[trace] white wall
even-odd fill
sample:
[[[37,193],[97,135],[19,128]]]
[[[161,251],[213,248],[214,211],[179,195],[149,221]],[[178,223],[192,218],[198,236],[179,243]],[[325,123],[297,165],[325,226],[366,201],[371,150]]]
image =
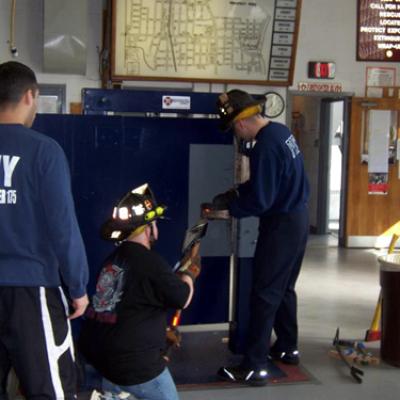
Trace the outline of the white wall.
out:
[[[39,83],[67,84],[67,109],[70,102],[79,102],[81,97],[80,93],[82,88],[87,87],[99,87],[100,83],[98,71],[98,52],[101,47],[102,29],[102,0],[88,0],[88,12],[87,21],[88,25],[87,36],[88,41],[87,56],[87,64],[86,75],[48,74],[42,73],[43,55],[43,0],[17,0],[15,39],[15,43],[18,50],[18,56],[15,60],[25,63],[35,70]],[[9,38],[11,6],[11,0],[0,0],[0,63],[13,59],[10,53],[8,43]]]
[[[314,60],[327,61],[332,61],[336,63],[336,77],[333,82],[341,83],[345,92],[353,92],[357,95],[363,95],[364,91],[366,66],[379,66],[383,63],[356,62],[356,8],[357,0],[303,0],[294,79],[291,89],[296,89],[299,82],[310,81],[307,77],[307,63]],[[67,104],[71,101],[80,101],[80,90],[84,87],[99,87],[98,64],[98,50],[101,44],[102,0],[89,0],[88,25],[88,51],[86,76],[72,75],[46,74],[42,73],[43,19],[43,0],[17,0],[16,41],[19,52],[18,60],[27,64],[34,68],[41,83],[67,83]],[[0,0],[0,62],[11,59],[8,46],[11,0]],[[197,83],[189,85],[197,91],[213,91],[218,92],[225,89],[225,85]],[[140,83],[145,85],[188,88],[188,84],[155,82],[151,83]],[[254,93],[262,93],[269,89],[265,86],[250,86],[242,86]],[[276,88],[280,93],[285,94],[285,88]],[[396,66],[393,62],[385,65]],[[285,121],[285,115],[282,115],[281,120]]]
[[[309,81],[307,77],[307,63],[314,60],[327,61],[332,61],[336,63],[336,77],[333,82],[342,83],[344,91],[363,95],[365,82],[365,66],[382,65],[382,63],[376,63],[356,62],[356,8],[357,0],[303,0],[294,79],[292,89],[297,89],[298,82]],[[43,39],[43,0],[17,0],[16,42],[19,52],[18,60],[31,66],[37,73],[40,83],[67,83],[67,103],[74,101],[80,101],[80,92],[83,87],[100,87],[98,71],[98,50],[101,46],[102,12],[103,0],[88,0],[88,43],[87,70],[85,76],[75,75],[48,74],[42,73]],[[0,63],[11,59],[8,47],[11,0],[0,0]],[[158,82],[141,82],[130,84],[145,86],[188,88],[198,91],[209,91],[218,92],[234,86],[229,85],[200,83]],[[243,88],[253,93],[263,93],[271,88],[264,86],[243,85]],[[286,88],[273,88],[285,96]],[[284,113],[278,120],[285,121]],[[392,62],[389,66],[397,66]]]
[[[357,0],[303,0],[295,70],[294,79],[292,89],[297,89],[298,82],[311,81],[307,77],[307,69],[308,61],[331,61],[336,63],[336,76],[335,80],[320,81],[312,80],[316,82],[330,82],[341,83],[344,92],[353,92],[358,96],[364,96],[366,66],[388,66],[397,68],[397,81],[399,82],[399,69],[396,63],[388,63],[356,62],[356,48]]]
[[[399,67],[394,63],[373,63],[356,61],[356,12],[357,0],[303,0],[293,85],[288,90],[297,90],[298,82],[311,82],[307,77],[307,66],[309,61],[331,61],[336,63],[336,78],[325,82],[342,83],[343,91],[353,93],[358,96],[364,95],[366,66],[387,66],[396,67],[399,75]],[[98,68],[98,52],[101,47],[102,33],[102,11],[104,0],[88,0],[88,30],[87,67],[86,76],[58,74],[47,74],[42,72],[43,42],[43,0],[17,0],[16,42],[19,52],[18,60],[31,66],[36,72],[40,83],[55,83],[67,85],[67,110],[70,102],[81,102],[81,89],[87,87],[100,87]],[[310,178],[312,190],[311,203],[311,222],[316,225],[318,168],[319,106],[314,98],[300,108],[306,115],[305,134],[300,143],[305,157],[307,171]],[[129,85],[142,87],[175,88],[207,92],[220,92],[235,87],[239,87],[252,93],[264,93],[272,88],[286,97],[286,88],[248,85],[235,85],[177,82],[129,82]],[[0,0],[0,63],[12,58],[8,48],[11,0]],[[277,120],[283,122],[287,120],[284,112]],[[323,83],[321,79],[312,81]],[[400,82],[400,75],[396,79]]]

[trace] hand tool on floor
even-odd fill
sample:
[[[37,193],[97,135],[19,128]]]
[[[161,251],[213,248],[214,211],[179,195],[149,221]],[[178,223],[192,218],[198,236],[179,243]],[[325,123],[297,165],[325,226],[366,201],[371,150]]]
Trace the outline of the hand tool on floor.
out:
[[[364,372],[350,363],[343,353],[342,347],[339,343],[341,342],[339,338],[339,327],[338,327],[334,338],[333,341],[333,345],[335,348],[340,358],[350,370],[350,373],[353,378],[360,384],[362,383],[362,378],[360,377],[364,375]]]
[[[354,363],[361,366],[375,365],[379,365],[380,359],[374,356],[370,353],[366,351],[365,345],[361,342],[354,342],[350,345],[339,344],[342,348],[342,353],[347,360],[351,363]],[[339,354],[337,350],[331,350],[330,355],[335,358],[340,359]]]

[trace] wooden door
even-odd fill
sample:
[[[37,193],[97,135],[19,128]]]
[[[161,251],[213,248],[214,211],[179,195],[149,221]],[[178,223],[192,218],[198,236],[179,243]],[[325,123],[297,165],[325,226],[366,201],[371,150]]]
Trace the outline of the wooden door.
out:
[[[371,247],[373,237],[378,237],[400,219],[400,191],[399,164],[397,160],[389,165],[388,184],[388,193],[384,195],[368,195],[368,188],[369,179],[368,174],[368,163],[361,163],[361,153],[363,145],[363,132],[367,114],[369,110],[400,110],[400,100],[392,98],[353,98],[351,106],[351,117],[349,151],[348,170],[345,235],[347,247]],[[397,137],[399,137],[399,111],[397,117]]]

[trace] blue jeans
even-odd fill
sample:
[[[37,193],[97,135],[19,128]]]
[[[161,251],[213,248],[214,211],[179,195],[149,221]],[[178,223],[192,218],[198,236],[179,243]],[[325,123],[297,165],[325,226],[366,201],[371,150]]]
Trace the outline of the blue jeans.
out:
[[[117,385],[103,378],[102,387],[104,392],[111,392],[115,395],[117,395],[122,392],[130,393],[138,399],[149,400],[179,400],[179,398],[176,387],[168,368],[165,368],[161,374],[150,380],[141,384],[127,386]],[[112,399],[118,399],[118,397],[113,395]]]

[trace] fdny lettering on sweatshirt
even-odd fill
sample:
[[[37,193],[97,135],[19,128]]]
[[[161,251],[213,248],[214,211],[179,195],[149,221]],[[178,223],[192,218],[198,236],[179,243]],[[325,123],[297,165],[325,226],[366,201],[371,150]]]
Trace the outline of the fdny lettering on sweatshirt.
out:
[[[18,163],[20,159],[20,156],[0,155],[0,171],[3,170],[3,181],[2,188],[0,188],[0,204],[16,204],[17,200],[17,194],[16,190],[10,189],[12,186],[12,182],[13,174]]]

